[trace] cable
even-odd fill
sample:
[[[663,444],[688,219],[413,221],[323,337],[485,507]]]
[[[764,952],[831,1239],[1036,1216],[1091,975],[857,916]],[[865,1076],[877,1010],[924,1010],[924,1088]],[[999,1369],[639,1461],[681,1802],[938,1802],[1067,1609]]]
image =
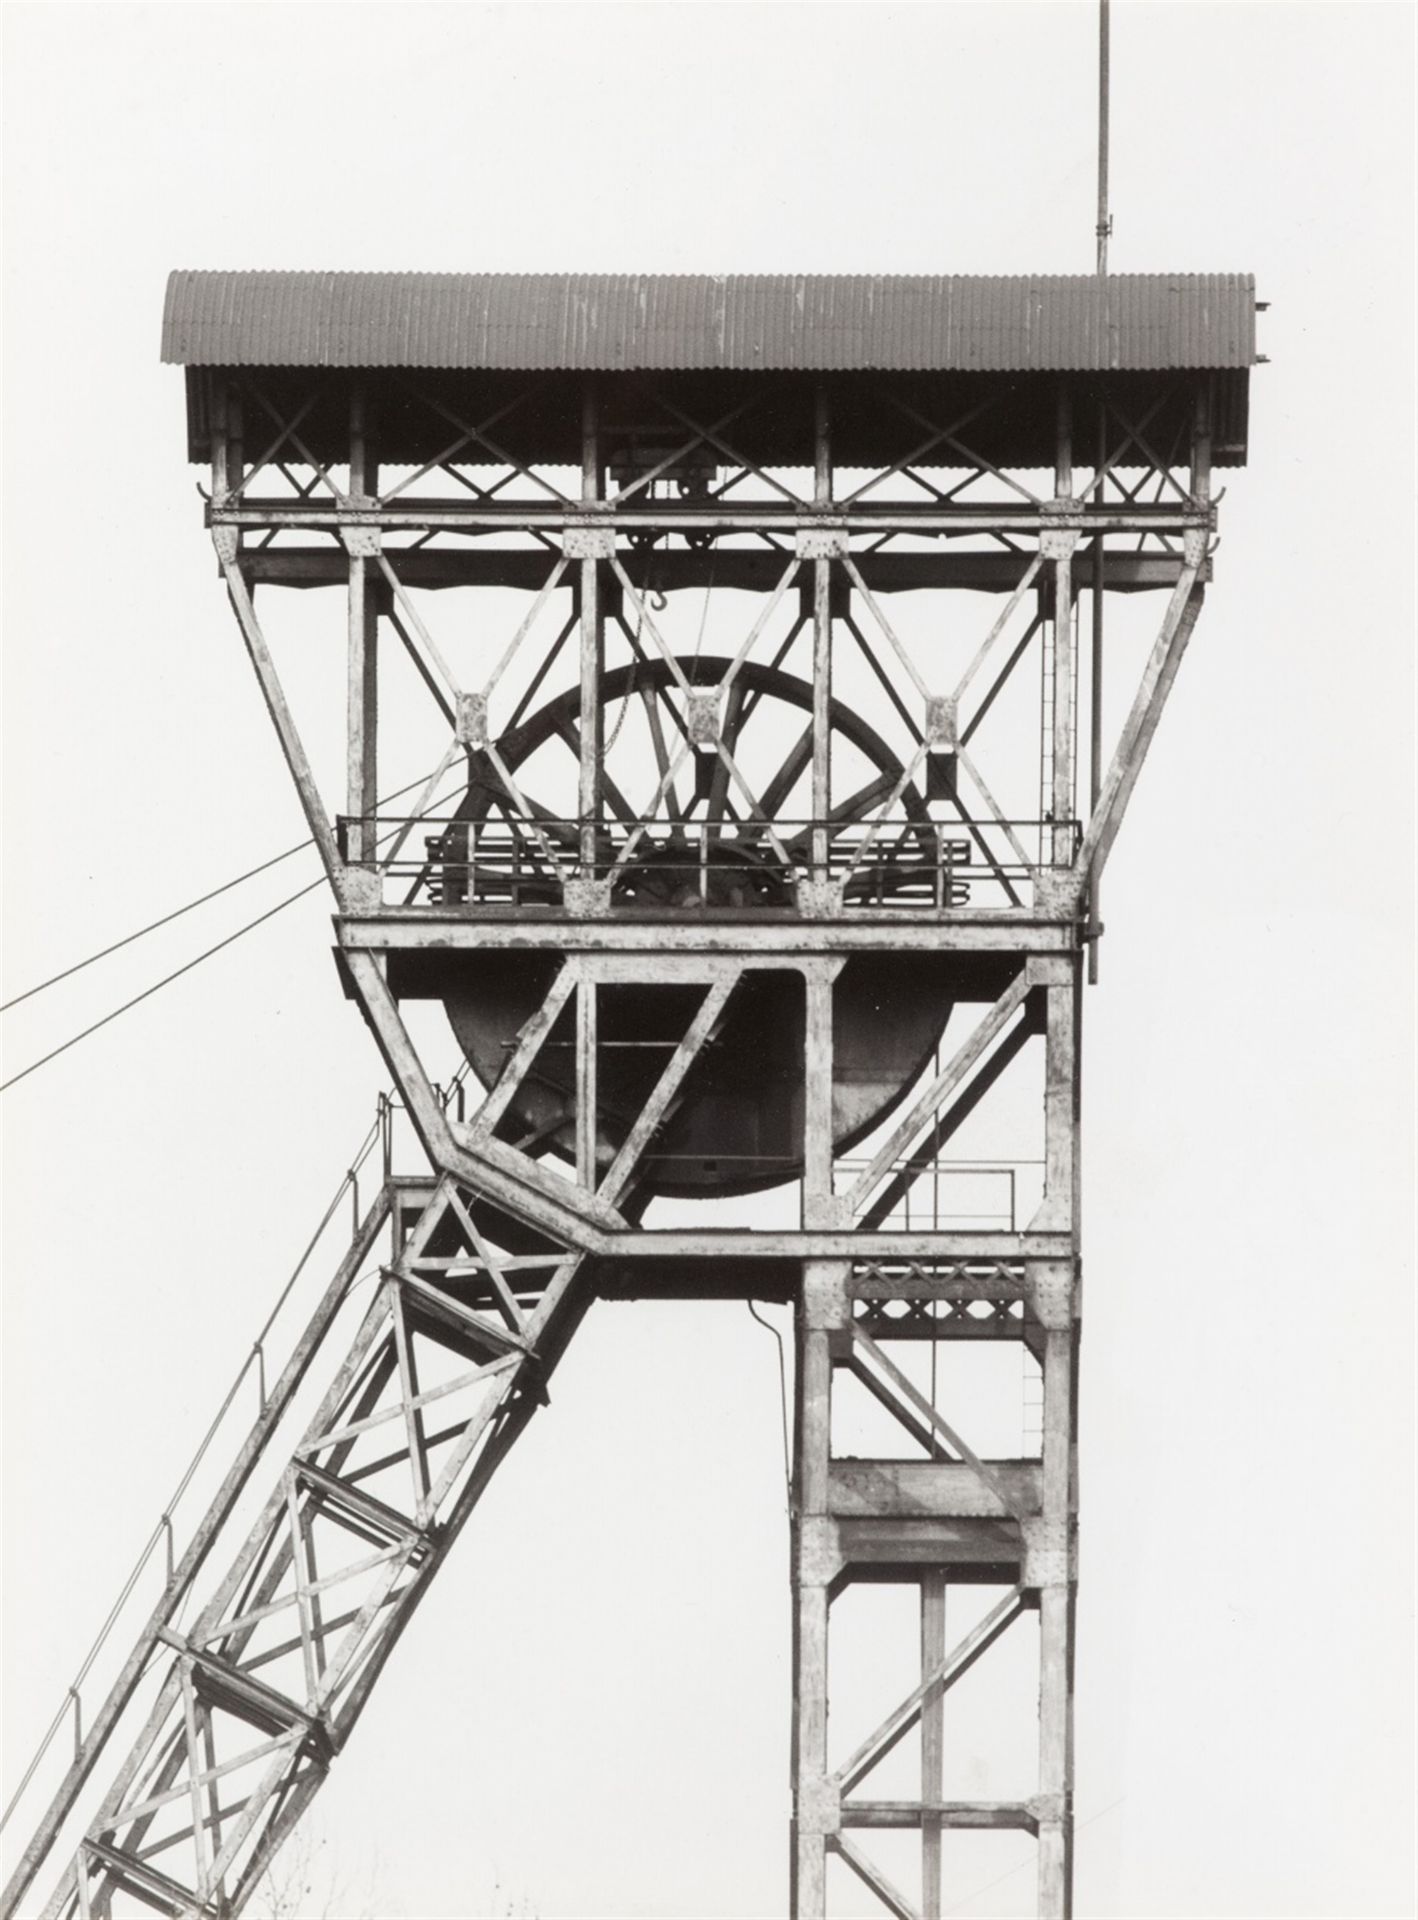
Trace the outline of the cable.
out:
[[[89,966],[276,865],[313,844],[313,840],[308,838],[256,866],[65,969],[0,1005],[0,1012],[8,1010]],[[381,799],[377,805],[382,806],[410,791],[421,782],[414,781]]]
[[[792,1506],[792,1480],[785,1350],[782,1335],[778,1328],[759,1314],[751,1298],[745,1301],[751,1317],[770,1332],[777,1342],[780,1380],[780,1398],[782,1421],[785,1479],[790,1513]]]
[[[15,1006],[163,926],[274,866],[312,844],[309,838],[281,853],[104,948],[0,1005],[0,1013]]]
[[[713,588],[717,559],[717,549],[711,549],[706,589],[691,667],[691,677],[697,667],[701,652],[707,624],[707,620]]]
[[[1030,1855],[989,1882],[978,1886],[942,1912],[953,1915],[960,1913],[981,1894],[1001,1885],[1007,1880],[1035,1865],[1035,1856]],[[1123,1803],[1128,1795],[1124,1794],[1085,1820],[1076,1824],[1074,1831],[1077,1833],[1090,1826]]]
[[[274,916],[288,906],[325,883],[325,875],[321,874],[316,879],[169,974],[0,1084],[0,1094],[161,989]]]
[[[17,1073],[0,1083],[0,1094],[180,977],[325,883],[327,877],[322,873],[317,878],[182,965]],[[420,817],[425,817],[439,803],[435,799]],[[416,781],[400,791],[406,792],[420,783]],[[394,830],[381,837],[388,840]]]
[[[607,756],[616,744],[628,713],[636,688],[637,670],[640,662],[638,657],[632,660],[621,709],[609,738],[603,740],[599,758],[603,768]],[[636,635],[633,643],[635,654],[639,655],[645,620],[645,599],[651,598],[653,593],[653,539],[647,560],[644,587],[644,597],[640,601]]]

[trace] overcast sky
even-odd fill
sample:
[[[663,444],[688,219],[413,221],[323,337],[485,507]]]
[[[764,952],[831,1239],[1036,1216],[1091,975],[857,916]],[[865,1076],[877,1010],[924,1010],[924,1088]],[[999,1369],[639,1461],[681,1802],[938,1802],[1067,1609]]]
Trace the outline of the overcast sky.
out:
[[[1264,300],[1248,470],[1228,475],[1215,584],[1109,871],[1102,983],[1086,1000],[1083,1543],[1078,1684],[1078,1911],[1082,1916],[1411,1914],[1411,1261],[1410,1257],[1412,8],[1123,2],[1114,8],[1114,270],[1255,271]],[[1095,15],[1085,4],[672,5],[40,5],[6,7],[6,996],[302,837],[305,830],[216,577],[183,442],[182,378],[156,361],[164,279],[172,266],[869,272],[1080,272],[1092,266]],[[409,1634],[315,1811],[317,1899],[337,1915],[781,1915],[786,1897],[788,1610],[777,1369],[771,1339],[737,1305],[599,1308]],[[6,1094],[5,1755],[12,1780],[366,1124],[383,1074],[330,962],[327,901],[318,893]],[[9,1074],[314,872],[296,863],[5,1017]],[[1029,1845],[1014,1835],[952,1911],[1029,1912]]]

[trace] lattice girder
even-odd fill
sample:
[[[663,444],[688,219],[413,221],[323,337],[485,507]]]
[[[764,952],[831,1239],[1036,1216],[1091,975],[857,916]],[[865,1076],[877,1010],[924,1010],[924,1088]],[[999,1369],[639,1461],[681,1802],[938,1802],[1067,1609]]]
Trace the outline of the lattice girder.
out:
[[[376,1285],[364,1319],[250,1533],[191,1624],[162,1626],[163,1683],[48,1914],[235,1914],[343,1745],[388,1654],[597,1289],[795,1299],[798,1313],[794,1495],[793,1914],[823,1920],[829,1869],[848,1871],[900,1920],[943,1912],[942,1834],[974,1827],[1036,1836],[1038,1912],[1062,1920],[1071,1898],[1080,992],[1108,856],[1213,572],[1212,437],[1236,394],[1210,370],[1007,377],[607,374],[193,368],[190,417],[212,459],[207,521],[228,595],[335,899],[338,960],[433,1166],[437,1190]],[[781,1176],[775,1224],[661,1222],[663,1138],[681,1123],[744,1001],[769,974],[785,976],[801,1069]],[[1028,1633],[1038,1637],[1037,1771],[1029,1791],[975,1798],[945,1794],[946,1702]],[[845,1754],[828,1743],[829,1611],[855,1590],[899,1585],[920,1596],[920,1677]],[[855,970],[888,957],[942,970],[947,1016],[859,1127],[843,1122],[844,1012]],[[283,679],[278,586],[341,595],[343,754],[323,764]],[[1038,1433],[1009,1451],[981,1437],[934,1375],[940,1356],[985,1374],[1008,1356],[1038,1390]],[[626,1107],[615,998],[675,987],[685,998]],[[454,1015],[495,962],[524,968],[531,985],[483,1060]],[[1030,1105],[1031,1144],[967,1178],[952,1158],[959,1141],[1018,1096]],[[1141,608],[1161,602],[1106,659],[1131,700],[1104,707],[1104,606]],[[919,1835],[919,1885],[903,1886],[872,1852],[897,1831]],[[851,1454],[833,1436],[856,1397],[890,1438]],[[1000,1597],[948,1637],[948,1594],[994,1587]],[[914,1797],[873,1781],[915,1741],[921,1757]],[[463,1057],[431,1039],[418,1002],[442,1001]],[[420,777],[385,792],[396,750]]]
[[[574,1249],[530,1257],[503,1252],[473,1196],[447,1178],[439,1184],[392,1263],[381,1271],[361,1324],[259,1517],[191,1626],[157,1631],[170,1663],[147,1719],[45,1912],[64,1920],[121,1913],[129,1898],[171,1913],[222,1916],[238,1912],[352,1729],[385,1660],[492,1473],[546,1392],[546,1380],[587,1302]]]

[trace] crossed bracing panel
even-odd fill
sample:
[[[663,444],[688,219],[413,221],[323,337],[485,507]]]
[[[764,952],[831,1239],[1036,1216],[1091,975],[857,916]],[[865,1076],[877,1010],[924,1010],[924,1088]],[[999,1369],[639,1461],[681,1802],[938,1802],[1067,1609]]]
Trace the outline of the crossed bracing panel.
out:
[[[698,844],[700,864],[728,822],[791,881],[800,910],[818,914],[883,903],[944,913],[968,904],[972,881],[992,905],[1075,910],[1105,861],[1120,808],[1119,783],[1135,770],[1200,603],[1212,523],[1206,443],[1162,392],[1138,415],[1102,397],[1092,478],[1074,480],[1072,429],[1061,423],[1053,496],[978,457],[945,489],[912,464],[932,452],[966,461],[968,418],[933,419],[903,394],[883,389],[882,406],[926,436],[844,490],[833,478],[830,423],[819,422],[813,486],[748,459],[728,436],[735,419],[768,403],[766,387],[736,403],[731,417],[700,418],[663,388],[645,383],[637,460],[607,463],[590,401],[569,445],[584,457],[581,489],[513,456],[491,429],[534,392],[502,397],[493,415],[472,420],[407,380],[409,404],[429,407],[455,434],[422,468],[381,484],[365,428],[351,413],[346,483],[300,435],[309,392],[287,417],[263,394],[260,405],[311,472],[293,501],[252,499],[252,481],[280,463],[268,446],[253,467],[218,434],[211,515],[228,585],[333,881],[351,911],[382,906],[386,880],[411,880],[404,902],[547,904],[585,915],[634,902],[618,890],[658,831]],[[350,591],[351,778],[341,819],[319,799],[250,598],[269,542],[299,523],[344,542],[337,559]],[[1082,581],[1102,581],[1104,536],[1157,543],[1173,592],[1147,674],[1082,847],[1076,823],[1078,638],[1073,613]],[[880,509],[900,522],[869,529],[856,521],[887,480],[905,478],[943,520],[935,534],[995,542],[1005,603],[961,672],[942,680],[932,656],[897,633],[869,576],[883,545],[927,526],[898,502]],[[500,533],[526,542],[532,602],[514,631],[468,673],[417,604],[432,541]],[[644,542],[713,542],[710,554],[681,553],[713,572],[746,536],[767,542],[759,608],[733,657],[702,663],[656,619]],[[447,727],[442,755],[415,807],[383,823],[375,794],[376,625],[382,608]],[[902,739],[864,789],[834,790],[830,694],[834,627],[856,646]],[[746,713],[762,701],[743,673],[772,644],[775,665],[810,625],[812,726],[776,768],[751,777],[739,748]],[[1032,649],[1044,666],[1037,805],[1002,799],[975,738]],[[556,723],[578,774],[570,795],[540,799],[511,752],[528,703],[578,626],[580,701]],[[645,705],[656,765],[644,792],[610,764],[627,707]],[[562,588],[573,602],[519,697],[504,696],[509,668]],[[410,837],[466,761],[469,798],[451,803],[460,830],[433,838],[428,858],[409,860]],[[621,690],[606,681],[604,633],[611,625],[631,651]],[[421,495],[420,485],[452,473],[470,505],[455,511]],[[731,526],[720,498],[747,479],[762,493]],[[963,833],[964,860],[921,795],[922,787]],[[997,496],[965,516],[960,496],[984,478]],[[798,615],[779,637],[775,615],[796,580]],[[507,471],[488,486],[485,462],[503,462]],[[608,728],[602,708],[619,698],[622,711]],[[1153,443],[1160,408],[1170,439]],[[664,445],[667,423],[688,436]],[[326,503],[312,521],[312,490]]]
[[[627,1231],[645,1154],[655,1135],[673,1114],[690,1069],[715,1038],[735,987],[745,974],[772,962],[707,955],[644,956],[574,955],[563,957],[539,1002],[533,1004],[493,1084],[456,1120],[447,1112],[374,953],[347,950],[346,963],[365,1003],[376,1038],[407,1102],[411,1119],[434,1163],[551,1240],[584,1253],[603,1250],[606,1236]],[[602,991],[668,983],[690,990],[680,1025],[652,1047],[657,1070],[648,1079],[636,1110],[618,1139],[608,1137],[598,1082],[603,1049],[598,1016]],[[548,1119],[528,1127],[513,1106],[538,1071],[558,1025],[570,1025],[568,1069],[556,1075],[560,1103]],[[552,1134],[570,1142],[571,1167],[559,1172],[545,1151]]]
[[[432,1161],[550,1234],[589,1253],[622,1252],[638,1218],[657,1139],[692,1093],[690,1076],[707,1051],[720,1045],[740,987],[766,975],[800,975],[804,1065],[801,1155],[782,1179],[802,1178],[802,1226],[836,1234],[908,1232],[913,1193],[935,1178],[948,1141],[1036,1036],[1041,1038],[1044,1067],[1042,1197],[1027,1219],[1010,1225],[1035,1233],[1072,1231],[1075,1190],[1075,964],[1066,956],[1015,957],[990,970],[988,987],[960,987],[984,1002],[961,1001],[946,1026],[948,1046],[914,1083],[903,1082],[894,1110],[849,1152],[833,1119],[835,997],[845,961],[840,956],[694,952],[560,954],[490,1085],[456,1120],[441,1101],[373,952],[347,949],[345,956],[369,1009],[372,1026]],[[602,1032],[605,996],[679,988],[678,1009],[633,1044],[649,1062],[628,1112],[604,1090],[618,1041]],[[928,1230],[930,1210],[916,1205],[917,1235]]]
[[[794,1913],[820,1917],[829,1910],[829,1862],[837,1857],[898,1920],[940,1920],[945,1892],[941,1836],[952,1830],[1018,1830],[1036,1837],[1038,1912],[1056,1919],[1068,1912],[1072,1819],[1072,1665],[1075,1491],[1073,1462],[1077,1300],[1074,1262],[1025,1260],[1005,1263],[916,1263],[883,1271],[865,1264],[815,1263],[806,1275],[799,1315],[800,1386],[794,1517],[795,1628]],[[945,1798],[946,1697],[1022,1616],[1038,1615],[1038,1758],[1035,1791],[1015,1800]],[[985,1458],[890,1349],[897,1343],[961,1339],[1022,1341],[1038,1360],[1043,1390],[1043,1430],[1037,1458]],[[831,1605],[858,1582],[902,1584],[919,1589],[921,1639],[919,1680],[838,1760],[829,1739]],[[836,1451],[834,1402],[847,1380],[860,1384],[891,1417],[915,1457],[857,1458]],[[889,1830],[919,1833],[919,1889],[903,1887],[861,1836]],[[876,1771],[913,1732],[919,1736],[919,1787],[913,1794],[874,1788]],[[947,1595],[983,1585],[999,1592],[950,1643],[946,1636]]]
[[[759,507],[797,508],[817,504],[827,490],[839,506],[943,507],[962,503],[1036,505],[1042,498],[1012,459],[991,460],[983,451],[1018,398],[1008,380],[975,387],[963,403],[913,381],[880,376],[838,390],[819,380],[813,390],[759,374],[731,381],[728,407],[715,411],[681,379],[625,373],[606,379],[484,380],[481,402],[470,385],[390,370],[377,394],[337,373],[268,375],[249,370],[213,374],[207,405],[223,498],[280,513],[279,526],[323,525],[314,509],[353,500],[391,512],[399,502],[413,516],[441,505],[497,507],[507,519],[532,505],[567,506],[586,499],[591,476],[597,501],[621,511],[677,508],[682,518],[708,516],[735,492]],[[1059,454],[1071,470],[1076,451],[1093,475],[1082,499],[1112,499],[1139,508],[1180,490],[1174,472],[1197,460],[1197,411],[1210,405],[1206,379],[1180,374],[1139,399],[1116,382],[1061,382],[1057,392]],[[374,458],[383,435],[378,412],[393,401],[404,455],[397,479],[381,480]],[[755,525],[752,537],[771,545],[773,534]],[[437,525],[440,534],[459,524],[450,517]]]
[[[1202,601],[1205,536],[1192,533],[1135,700],[1086,828],[1076,816],[1076,646],[1071,623],[1046,610],[1073,604],[1068,575],[1079,534],[1070,528],[1044,533],[960,674],[938,687],[867,584],[844,536],[800,536],[801,546],[833,549],[790,556],[732,657],[678,653],[616,552],[613,534],[568,535],[530,607],[475,691],[468,691],[373,533],[360,533],[351,569],[379,567],[405,620],[390,615],[419,665],[447,732],[415,801],[397,814],[381,815],[373,795],[374,713],[362,717],[361,768],[347,813],[336,813],[321,793],[284,694],[229,528],[217,530],[229,590],[316,838],[344,905],[354,911],[425,904],[554,904],[582,914],[643,903],[633,884],[646,857],[679,848],[688,892],[713,905],[724,864],[719,844],[730,838],[737,875],[746,851],[798,909],[818,914],[887,907],[944,914],[971,902],[1049,911],[1080,897],[1100,870]],[[504,670],[535,627],[575,548],[589,544],[579,571],[604,567],[636,618],[616,617],[632,653],[629,666],[606,671],[599,632],[579,690],[524,722],[525,700],[511,701],[502,725],[493,712]],[[1040,634],[1046,642],[1037,812],[1001,800],[976,738]],[[900,745],[829,693],[833,628],[851,635],[878,683]],[[755,658],[791,585],[806,570],[816,607],[812,680],[802,682],[778,666],[808,622],[800,610],[763,661]],[[755,714],[787,702],[807,710],[770,759],[750,767],[742,747]],[[571,761],[550,800],[537,794],[536,751],[549,740],[562,743]],[[540,685],[572,627],[563,621],[532,677]],[[850,583],[863,614],[831,610],[837,578]],[[642,716],[635,735],[621,739],[628,715]],[[1052,577],[1047,598],[1037,584],[1046,567]]]
[[[163,1626],[153,1638],[168,1662],[151,1709],[45,1914],[95,1920],[144,1911],[217,1919],[240,1910],[347,1739],[384,1663],[490,1477],[545,1394],[546,1380],[586,1306],[578,1253],[548,1243],[531,1252],[503,1250],[495,1210],[446,1177],[438,1185],[396,1258],[381,1272],[357,1333],[240,1551],[189,1627]]]
[[[815,1203],[811,1216],[852,1222],[864,1235],[879,1226],[929,1171],[963,1122],[1037,1035],[1042,1041],[1043,1195],[1012,1260],[930,1259],[808,1263],[799,1310],[794,1562],[795,1589],[794,1913],[817,1920],[829,1910],[829,1862],[837,1858],[899,1920],[938,1920],[944,1891],[942,1835],[954,1829],[1018,1829],[1037,1837],[1038,1912],[1057,1920],[1067,1913],[1071,1870],[1074,1425],[1077,1289],[1077,959],[1027,959],[884,1129],[864,1170],[849,1168]],[[952,1801],[942,1796],[947,1694],[1024,1614],[1037,1615],[1039,1652],[1038,1768],[1034,1792],[1010,1801]],[[861,1581],[902,1583],[920,1590],[922,1654],[917,1684],[844,1759],[829,1753],[829,1616],[833,1600]],[[1000,1340],[1018,1342],[1038,1365],[1043,1433],[1037,1460],[991,1457],[940,1399],[911,1358],[953,1341],[972,1359]],[[884,1410],[912,1457],[847,1458],[835,1446],[836,1413],[847,1382]],[[920,1789],[914,1797],[872,1795],[871,1774],[915,1730],[921,1741]],[[950,1648],[945,1639],[946,1595],[961,1584],[999,1587],[1001,1598]],[[872,1851],[872,1829],[919,1832],[919,1889],[905,1887]],[[1044,1235],[1054,1234],[1059,1251],[1042,1258]]]

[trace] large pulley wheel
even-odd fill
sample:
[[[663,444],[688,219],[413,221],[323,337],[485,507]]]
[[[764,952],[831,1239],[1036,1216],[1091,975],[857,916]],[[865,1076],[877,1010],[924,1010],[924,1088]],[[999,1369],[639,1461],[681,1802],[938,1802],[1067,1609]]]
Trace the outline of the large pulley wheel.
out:
[[[790,1181],[801,1172],[804,1095],[805,989],[801,973],[766,968],[743,975],[641,1163],[640,1191],[681,1196],[747,1193]],[[759,795],[777,835],[735,807],[721,779],[704,809],[712,824],[712,864],[696,871],[705,818],[688,824],[665,796],[642,847],[613,885],[612,909],[634,919],[792,911],[795,886],[771,840],[791,853],[806,828],[782,822],[813,696],[810,684],[778,669],[746,662],[738,671],[723,722],[725,742],[737,759],[749,726],[761,728],[783,756],[780,777]],[[888,954],[850,957],[834,984],[832,1123],[836,1148],[847,1151],[891,1113],[928,1063],[952,1008],[949,963],[944,955]],[[605,1162],[624,1140],[704,997],[700,986],[602,986],[598,998],[597,1136],[599,1157]],[[561,965],[556,955],[528,952],[469,955],[464,976],[443,998],[462,1051],[484,1086],[494,1086],[522,1029],[543,1002]],[[529,1150],[573,1158],[576,1134],[574,1021],[567,1008],[512,1101],[502,1132]],[[546,833],[565,814],[539,800],[528,771],[537,755],[558,739],[578,754],[579,689],[572,687],[500,737],[496,751]],[[669,702],[680,682],[667,660],[613,669],[602,678],[602,704],[607,773],[614,779],[627,702]],[[897,786],[904,769],[885,742],[843,702],[829,708],[835,747],[844,742],[869,769],[854,802],[863,817]],[[457,814],[470,822],[509,808],[507,788],[489,761],[477,766]],[[717,687],[731,664],[720,657],[678,662],[691,686]],[[907,785],[898,804],[907,818],[928,827],[929,813],[917,789]]]

